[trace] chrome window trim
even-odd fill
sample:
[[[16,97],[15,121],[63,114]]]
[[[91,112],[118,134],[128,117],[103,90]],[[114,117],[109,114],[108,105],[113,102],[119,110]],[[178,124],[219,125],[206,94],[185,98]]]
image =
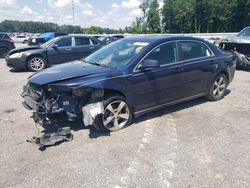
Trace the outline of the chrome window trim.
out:
[[[181,64],[179,63],[184,61],[181,61],[180,62],[168,64],[162,66],[160,67],[172,66],[170,67],[175,68],[179,66]],[[224,59],[226,57],[219,57],[213,56],[213,58],[207,59],[205,59],[198,62],[208,61],[211,61],[220,59]],[[142,72],[138,70],[138,71],[132,73],[135,73],[131,75],[136,76],[142,75],[145,73],[143,72]],[[198,63],[196,62],[192,62],[188,63],[184,64],[184,65],[188,65]],[[160,71],[158,68],[157,71]],[[209,57],[211,57],[210,55]]]
[[[157,48],[162,45],[170,43],[176,43],[176,44],[178,48],[178,42],[192,42],[201,43],[205,45],[207,47],[211,54],[210,56],[206,56],[197,58],[187,59],[189,60],[177,61],[178,62],[162,65],[161,64],[160,68],[162,67],[178,64],[185,62],[185,61],[196,60],[202,59],[210,57],[215,57],[215,54],[214,53],[208,45],[202,41],[190,40],[173,40],[175,41],[170,41],[164,42],[156,46],[152,49],[145,55],[144,56],[136,65],[133,70],[133,73],[136,73],[141,71],[137,69],[140,63],[142,63],[142,61],[144,61],[147,56]]]

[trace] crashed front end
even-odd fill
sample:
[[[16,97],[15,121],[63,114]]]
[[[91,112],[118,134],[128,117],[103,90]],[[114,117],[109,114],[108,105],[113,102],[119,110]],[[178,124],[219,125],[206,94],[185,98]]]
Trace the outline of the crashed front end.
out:
[[[95,117],[98,113],[102,113],[102,104],[104,92],[103,89],[90,88],[86,87],[81,87],[59,86],[56,84],[43,85],[39,85],[29,82],[23,89],[22,97],[24,98],[23,106],[27,109],[33,111],[33,118],[35,122],[42,125],[46,123],[56,123],[59,121],[66,121],[64,120],[73,121],[78,120],[83,118],[83,120],[86,126],[92,124],[92,121],[94,121],[94,117],[93,112],[91,114],[91,110],[95,110]],[[93,115],[90,117],[88,116]]]
[[[225,39],[220,42],[219,47],[224,50],[229,51],[230,51],[235,54],[235,55],[237,58],[237,68],[239,69],[250,70],[250,39],[248,40],[244,39],[237,39],[237,38],[232,39],[228,38],[230,39]]]

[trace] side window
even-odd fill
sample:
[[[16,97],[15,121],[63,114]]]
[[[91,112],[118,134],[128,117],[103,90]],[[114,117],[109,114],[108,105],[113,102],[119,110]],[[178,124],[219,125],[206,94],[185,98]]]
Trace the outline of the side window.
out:
[[[169,64],[177,62],[177,50],[176,43],[174,42],[169,43],[163,44],[158,47],[147,56],[146,59],[152,59],[157,60],[160,64],[161,65]]]
[[[76,37],[75,40],[75,45],[77,46],[81,46],[90,45],[90,39],[88,38],[84,38]]]
[[[210,56],[212,55],[209,49],[203,43],[190,41],[183,41],[178,43],[179,51],[180,61],[192,59],[197,58]]]
[[[62,39],[59,41],[54,44],[57,45],[59,47],[66,47],[71,46],[71,38],[66,38]]]
[[[98,41],[97,41],[93,39],[91,39],[91,40],[94,45],[98,45],[99,44]]]

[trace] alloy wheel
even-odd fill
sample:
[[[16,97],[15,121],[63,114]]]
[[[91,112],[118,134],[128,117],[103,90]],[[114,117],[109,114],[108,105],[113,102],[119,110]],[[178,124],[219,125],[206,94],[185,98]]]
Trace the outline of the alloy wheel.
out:
[[[44,67],[44,61],[40,58],[34,58],[30,60],[30,67],[35,71],[39,71],[43,69]]]
[[[118,100],[111,103],[105,108],[102,120],[103,121],[103,125],[107,130],[112,131],[116,131],[121,129],[125,127],[127,124],[130,118],[130,110],[128,106],[125,102],[121,100]]]
[[[224,76],[221,76],[217,78],[214,83],[213,94],[215,97],[220,97],[224,94],[226,87],[226,80]]]

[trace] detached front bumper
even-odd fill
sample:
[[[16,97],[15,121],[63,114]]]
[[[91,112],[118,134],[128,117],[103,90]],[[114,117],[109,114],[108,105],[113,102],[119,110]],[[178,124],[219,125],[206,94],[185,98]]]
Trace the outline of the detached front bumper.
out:
[[[11,68],[20,69],[26,69],[26,59],[22,58],[17,59],[15,58],[10,58],[7,56],[6,55],[5,62],[6,60],[6,65]]]

